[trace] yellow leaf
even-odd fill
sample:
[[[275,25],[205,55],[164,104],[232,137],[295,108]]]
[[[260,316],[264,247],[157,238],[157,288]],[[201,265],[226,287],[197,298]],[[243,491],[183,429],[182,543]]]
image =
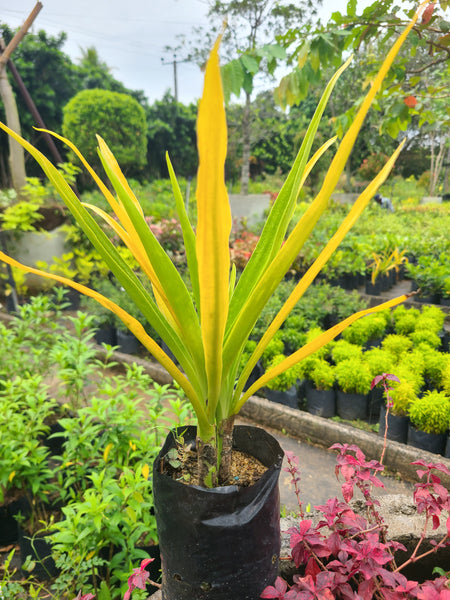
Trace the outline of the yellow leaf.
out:
[[[87,556],[86,555],[86,560],[89,560],[95,556],[96,552],[94,549],[93,551],[89,552]]]
[[[229,252],[229,237],[231,229],[231,211],[225,183],[224,170],[227,147],[227,131],[223,93],[219,62],[218,50],[220,42],[219,37],[212,51],[206,67],[204,89],[198,112],[197,129],[199,160],[197,196],[197,208],[198,216],[196,246],[198,265],[200,300],[200,315],[208,384],[208,413],[214,415],[219,395],[222,371],[222,352],[224,331],[228,312],[230,259]]]
[[[12,471],[9,476],[8,479],[9,483],[10,482],[12,481],[14,477],[16,472],[14,471]]]
[[[106,447],[104,451],[103,457],[105,462],[107,462],[109,454],[113,446],[113,443],[109,443]]]

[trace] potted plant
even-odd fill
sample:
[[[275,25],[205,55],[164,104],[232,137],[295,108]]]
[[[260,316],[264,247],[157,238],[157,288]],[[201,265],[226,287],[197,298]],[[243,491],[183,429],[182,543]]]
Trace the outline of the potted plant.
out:
[[[382,436],[386,435],[387,439],[402,443],[407,443],[409,420],[408,412],[410,405],[418,398],[414,389],[411,383],[400,379],[399,384],[392,384],[392,388],[390,392],[390,398],[391,404],[387,412],[386,405],[382,406],[380,411],[379,430],[379,435]]]
[[[368,414],[370,385],[373,378],[368,366],[364,363],[362,359],[355,358],[342,361],[337,364],[335,371],[337,387],[336,396],[336,411],[338,416],[344,419],[351,420],[359,419],[363,420],[367,419]]]
[[[269,400],[289,406],[292,408],[298,408],[298,404],[297,389],[296,385],[298,377],[298,370],[297,366],[293,366],[280,374],[276,377],[267,383],[263,391],[265,395]],[[287,358],[282,353],[274,356],[268,365],[268,369],[273,368]]]
[[[340,339],[335,343],[331,352],[331,357],[335,364],[337,364],[345,360],[352,359],[361,359],[363,354],[363,350],[362,346],[357,345],[343,339]]]
[[[230,264],[229,239],[231,228],[231,215],[224,177],[227,132],[217,42],[206,66],[204,91],[199,107],[197,135],[199,152],[196,231],[190,224],[170,160],[168,165],[182,229],[192,293],[150,230],[138,202],[104,140],[98,137],[101,162],[117,195],[113,195],[70,142],[65,140],[82,161],[107,199],[118,220],[96,207],[84,206],[48,159],[2,123],[0,127],[28,150],[44,169],[77,221],[128,295],[178,360],[179,368],[146,332],[142,324],[114,302],[91,289],[57,275],[21,265],[26,270],[69,285],[112,309],[178,383],[193,406],[198,426],[170,434],[153,466],[153,485],[157,523],[163,563],[163,599],[244,597],[257,599],[267,583],[274,580],[277,571],[280,539],[277,481],[282,459],[281,447],[266,431],[234,425],[235,416],[249,397],[280,374],[326,344],[359,317],[402,303],[407,295],[355,314],[323,333],[266,372],[243,393],[245,383],[267,345],[390,172],[401,146],[349,209],[349,213],[319,256],[301,279],[263,335],[247,364],[236,380],[242,352],[261,311],[289,269],[327,205],[345,165],[366,114],[406,36],[418,18],[417,14],[392,47],[335,154],[318,194],[285,240],[300,190],[307,175],[329,143],[307,163],[312,143],[327,101],[342,68],[326,88],[287,180],[274,202],[255,249],[238,280]],[[150,294],[88,211],[92,210],[104,218],[116,234],[130,249],[153,289]],[[233,450],[251,454],[255,473],[266,470],[255,483],[252,476],[246,489],[243,484],[248,465],[235,476],[231,474]],[[172,470],[169,462],[174,449],[183,457],[191,457],[181,465],[186,468],[195,463],[198,485],[186,485],[179,480],[179,469]],[[1,252],[0,258],[17,267],[21,264]],[[248,515],[246,523],[236,519],[235,512]],[[196,550],[187,558],[186,546]],[[263,493],[266,503],[258,502]]]
[[[328,418],[333,417],[336,413],[335,392],[334,388],[335,378],[335,368],[326,361],[318,359],[315,364],[311,372],[310,376],[312,384],[306,387],[306,409],[309,413]]]
[[[414,400],[409,407],[410,427],[408,433],[408,444],[438,454],[444,454],[447,438],[448,426],[450,415],[450,397],[445,392],[441,392],[436,391],[428,391],[421,397]]]

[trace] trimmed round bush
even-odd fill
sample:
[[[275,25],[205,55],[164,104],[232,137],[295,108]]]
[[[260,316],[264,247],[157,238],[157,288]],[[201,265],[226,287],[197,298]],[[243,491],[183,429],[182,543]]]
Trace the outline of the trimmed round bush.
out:
[[[125,173],[136,172],[146,164],[147,149],[146,124],[145,110],[133,97],[127,94],[98,89],[88,89],[80,92],[73,97],[63,109],[63,134],[75,144],[90,164],[99,168],[100,162],[97,152],[97,141],[96,134],[100,135],[105,140],[120,166]]]

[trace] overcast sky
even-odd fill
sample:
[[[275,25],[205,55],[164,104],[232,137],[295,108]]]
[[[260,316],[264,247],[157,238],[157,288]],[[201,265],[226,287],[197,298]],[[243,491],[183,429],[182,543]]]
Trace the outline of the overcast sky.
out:
[[[172,55],[164,54],[165,45],[176,45],[176,35],[181,34],[188,35],[195,25],[207,25],[206,13],[208,8],[204,0],[43,0],[43,7],[34,24],[33,30],[44,29],[47,33],[55,35],[63,30],[67,33],[68,39],[63,49],[75,62],[80,58],[82,50],[95,45],[101,60],[111,67],[113,75],[129,89],[143,89],[150,102],[161,98],[167,90],[173,91],[173,78]],[[197,66],[189,63],[182,63],[177,65],[178,79],[178,99],[185,104],[194,101],[201,96],[202,74]],[[0,0],[0,20],[14,28],[21,25],[36,4],[35,0]],[[335,10],[343,10],[347,0],[324,0],[323,15],[328,15]]]

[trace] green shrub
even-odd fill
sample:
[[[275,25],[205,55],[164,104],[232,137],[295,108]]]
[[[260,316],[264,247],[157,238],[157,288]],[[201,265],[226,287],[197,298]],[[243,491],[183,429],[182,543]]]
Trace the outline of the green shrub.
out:
[[[298,365],[298,375],[299,379],[303,379],[312,380],[312,373],[317,363],[320,359],[314,355],[310,355],[301,361]]]
[[[436,350],[431,348],[428,345],[422,344],[418,347],[422,352],[424,360],[424,369],[423,374],[427,381],[432,385],[438,388],[442,386],[444,373],[450,360],[450,355],[442,353]]]
[[[394,369],[394,361],[392,355],[388,352],[380,348],[373,348],[363,353],[365,354],[362,355],[363,360],[367,365],[373,377],[374,377],[382,373],[393,373]]]
[[[266,384],[267,388],[274,390],[285,391],[289,390],[296,382],[298,378],[298,368],[296,364],[295,366],[285,371],[276,377]],[[286,356],[282,354],[274,356],[271,360],[267,366],[267,370],[275,366],[284,360]]]
[[[409,336],[413,342],[416,347],[421,344],[425,344],[435,349],[439,348],[441,344],[441,340],[439,336],[433,330],[429,329],[415,329]]]
[[[433,391],[428,391],[420,398],[415,399],[409,406],[409,414],[411,422],[415,428],[428,433],[442,434],[447,432],[449,426],[450,414],[450,397],[443,392]]]
[[[350,359],[357,359],[362,358],[363,351],[361,346],[356,345],[349,342],[345,340],[341,339],[336,342],[333,347],[331,354],[333,361],[337,364],[345,360]]]
[[[410,405],[417,399],[417,395],[412,385],[407,381],[400,380],[400,383],[393,383],[392,388],[390,392],[390,396],[393,404],[391,408],[391,413],[397,416],[407,416]]]
[[[413,343],[411,339],[406,336],[402,335],[394,334],[388,334],[382,342],[382,348],[387,351],[391,353],[397,362],[403,354],[411,349]]]
[[[350,393],[366,394],[370,391],[370,387],[373,377],[367,365],[359,358],[348,359],[338,363],[335,369],[336,380],[339,387],[343,392]]]
[[[102,132],[102,136],[110,148],[124,172],[136,172],[145,165],[147,152],[146,123],[145,111],[141,105],[132,97],[127,94],[97,89],[86,89],[75,95],[63,109],[63,134],[75,144],[91,165],[100,166],[97,150],[97,144],[96,133]]]
[[[417,318],[413,313],[412,315],[408,310],[403,317],[399,318],[395,321],[395,332],[400,335],[406,335],[411,334],[415,330],[417,322]]]
[[[273,338],[268,344],[261,357],[261,362],[265,370],[267,370],[268,366],[272,361],[274,357],[280,355],[284,353],[284,344],[282,339],[278,336]]]
[[[290,328],[283,328],[281,331],[282,338],[286,349],[291,353],[297,350],[305,344],[306,340],[306,333],[302,331],[296,329]]]
[[[330,390],[333,388],[335,381],[335,368],[324,360],[318,360],[313,368],[311,372],[311,378],[313,382],[316,389],[321,390]]]
[[[350,325],[349,327],[342,332],[342,338],[352,344],[363,346],[369,341],[370,337],[370,330],[368,326],[366,321],[367,317],[358,320]]]

